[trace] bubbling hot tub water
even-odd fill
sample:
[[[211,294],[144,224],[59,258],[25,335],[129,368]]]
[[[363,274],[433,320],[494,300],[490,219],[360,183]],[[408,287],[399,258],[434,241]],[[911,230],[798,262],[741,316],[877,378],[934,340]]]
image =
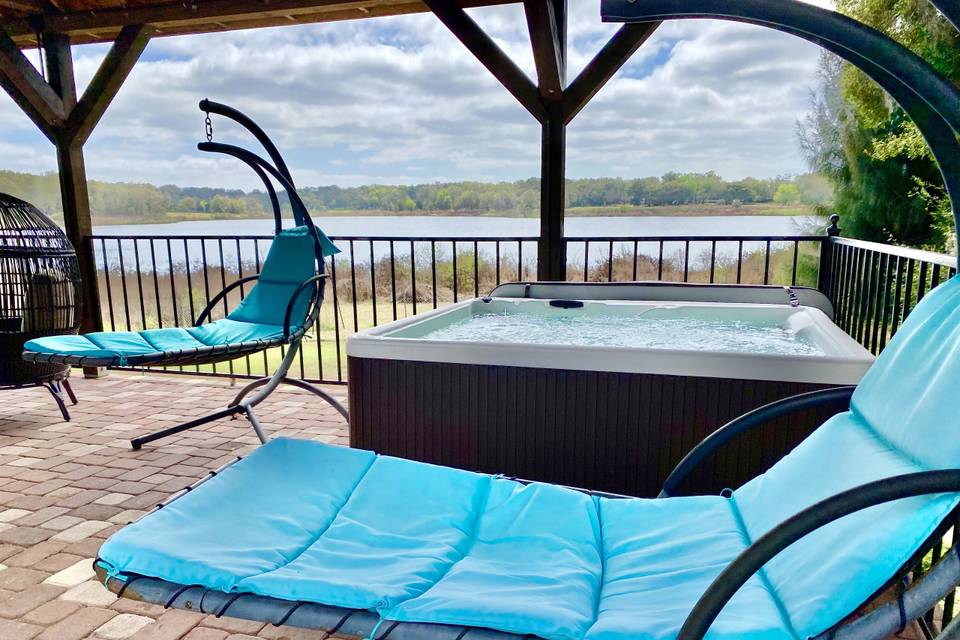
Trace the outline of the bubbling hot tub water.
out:
[[[419,337],[425,340],[467,342],[616,347],[628,348],[775,354],[780,355],[823,355],[825,351],[809,337],[782,323],[730,318],[685,316],[667,317],[652,314],[626,315],[585,315],[568,313],[553,315],[505,311],[498,313],[485,313],[474,315],[430,331]]]

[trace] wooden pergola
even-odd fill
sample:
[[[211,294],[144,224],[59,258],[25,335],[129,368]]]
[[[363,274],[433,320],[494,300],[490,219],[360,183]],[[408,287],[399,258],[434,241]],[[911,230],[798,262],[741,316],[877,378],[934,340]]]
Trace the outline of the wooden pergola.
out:
[[[102,329],[93,248],[91,243],[92,225],[83,152],[84,145],[152,37],[156,37],[357,19],[432,11],[541,125],[541,220],[538,277],[543,280],[564,280],[566,268],[563,239],[564,225],[566,126],[654,31],[660,23],[624,24],[571,83],[566,82],[567,0],[522,0],[536,65],[536,81],[531,80],[466,13],[464,8],[515,3],[519,0],[0,0],[0,84],[56,148],[66,231],[79,254],[84,285],[83,331]],[[76,94],[71,44],[110,42],[114,43],[82,96]],[[45,54],[45,76],[38,72],[21,51],[40,46]]]

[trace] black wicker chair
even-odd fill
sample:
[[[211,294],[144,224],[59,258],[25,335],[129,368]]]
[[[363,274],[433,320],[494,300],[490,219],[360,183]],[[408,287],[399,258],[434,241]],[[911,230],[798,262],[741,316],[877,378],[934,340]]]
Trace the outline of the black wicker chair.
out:
[[[68,382],[69,366],[64,364],[26,362],[21,358],[24,342],[41,337],[76,333],[79,327],[80,309],[80,280],[76,253],[63,231],[48,216],[32,205],[8,194],[0,194],[0,389],[42,386],[52,394],[65,420],[70,420],[66,399],[76,405],[77,400]]]

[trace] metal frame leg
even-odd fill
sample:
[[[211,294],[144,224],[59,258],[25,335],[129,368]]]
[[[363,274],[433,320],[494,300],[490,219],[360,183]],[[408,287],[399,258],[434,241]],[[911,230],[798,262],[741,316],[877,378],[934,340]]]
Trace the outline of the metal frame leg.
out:
[[[61,382],[62,386],[70,400],[72,405],[78,405],[78,400],[73,390],[68,378],[64,378]]]
[[[143,445],[193,428],[223,418],[242,414],[246,415],[261,443],[266,443],[268,439],[260,423],[253,411],[253,407],[260,403],[268,397],[286,377],[299,348],[300,339],[290,343],[287,352],[277,369],[271,377],[258,380],[244,388],[237,397],[225,408],[208,415],[141,437],[131,439],[131,445],[134,450],[139,450]],[[247,401],[242,400],[246,393],[262,386],[263,388]]]
[[[60,381],[54,380],[40,384],[50,392],[57,404],[65,421],[69,422],[71,417],[64,399],[64,386],[65,386],[72,404],[77,404],[77,400],[72,390],[68,384],[62,385]],[[61,381],[66,384],[66,380]]]

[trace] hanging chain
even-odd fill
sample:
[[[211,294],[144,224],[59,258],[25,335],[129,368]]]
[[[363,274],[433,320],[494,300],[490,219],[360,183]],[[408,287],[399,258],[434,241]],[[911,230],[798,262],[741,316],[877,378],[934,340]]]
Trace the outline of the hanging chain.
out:
[[[206,112],[205,121],[205,129],[206,139],[208,142],[212,142],[213,134],[213,127],[209,112]]]

